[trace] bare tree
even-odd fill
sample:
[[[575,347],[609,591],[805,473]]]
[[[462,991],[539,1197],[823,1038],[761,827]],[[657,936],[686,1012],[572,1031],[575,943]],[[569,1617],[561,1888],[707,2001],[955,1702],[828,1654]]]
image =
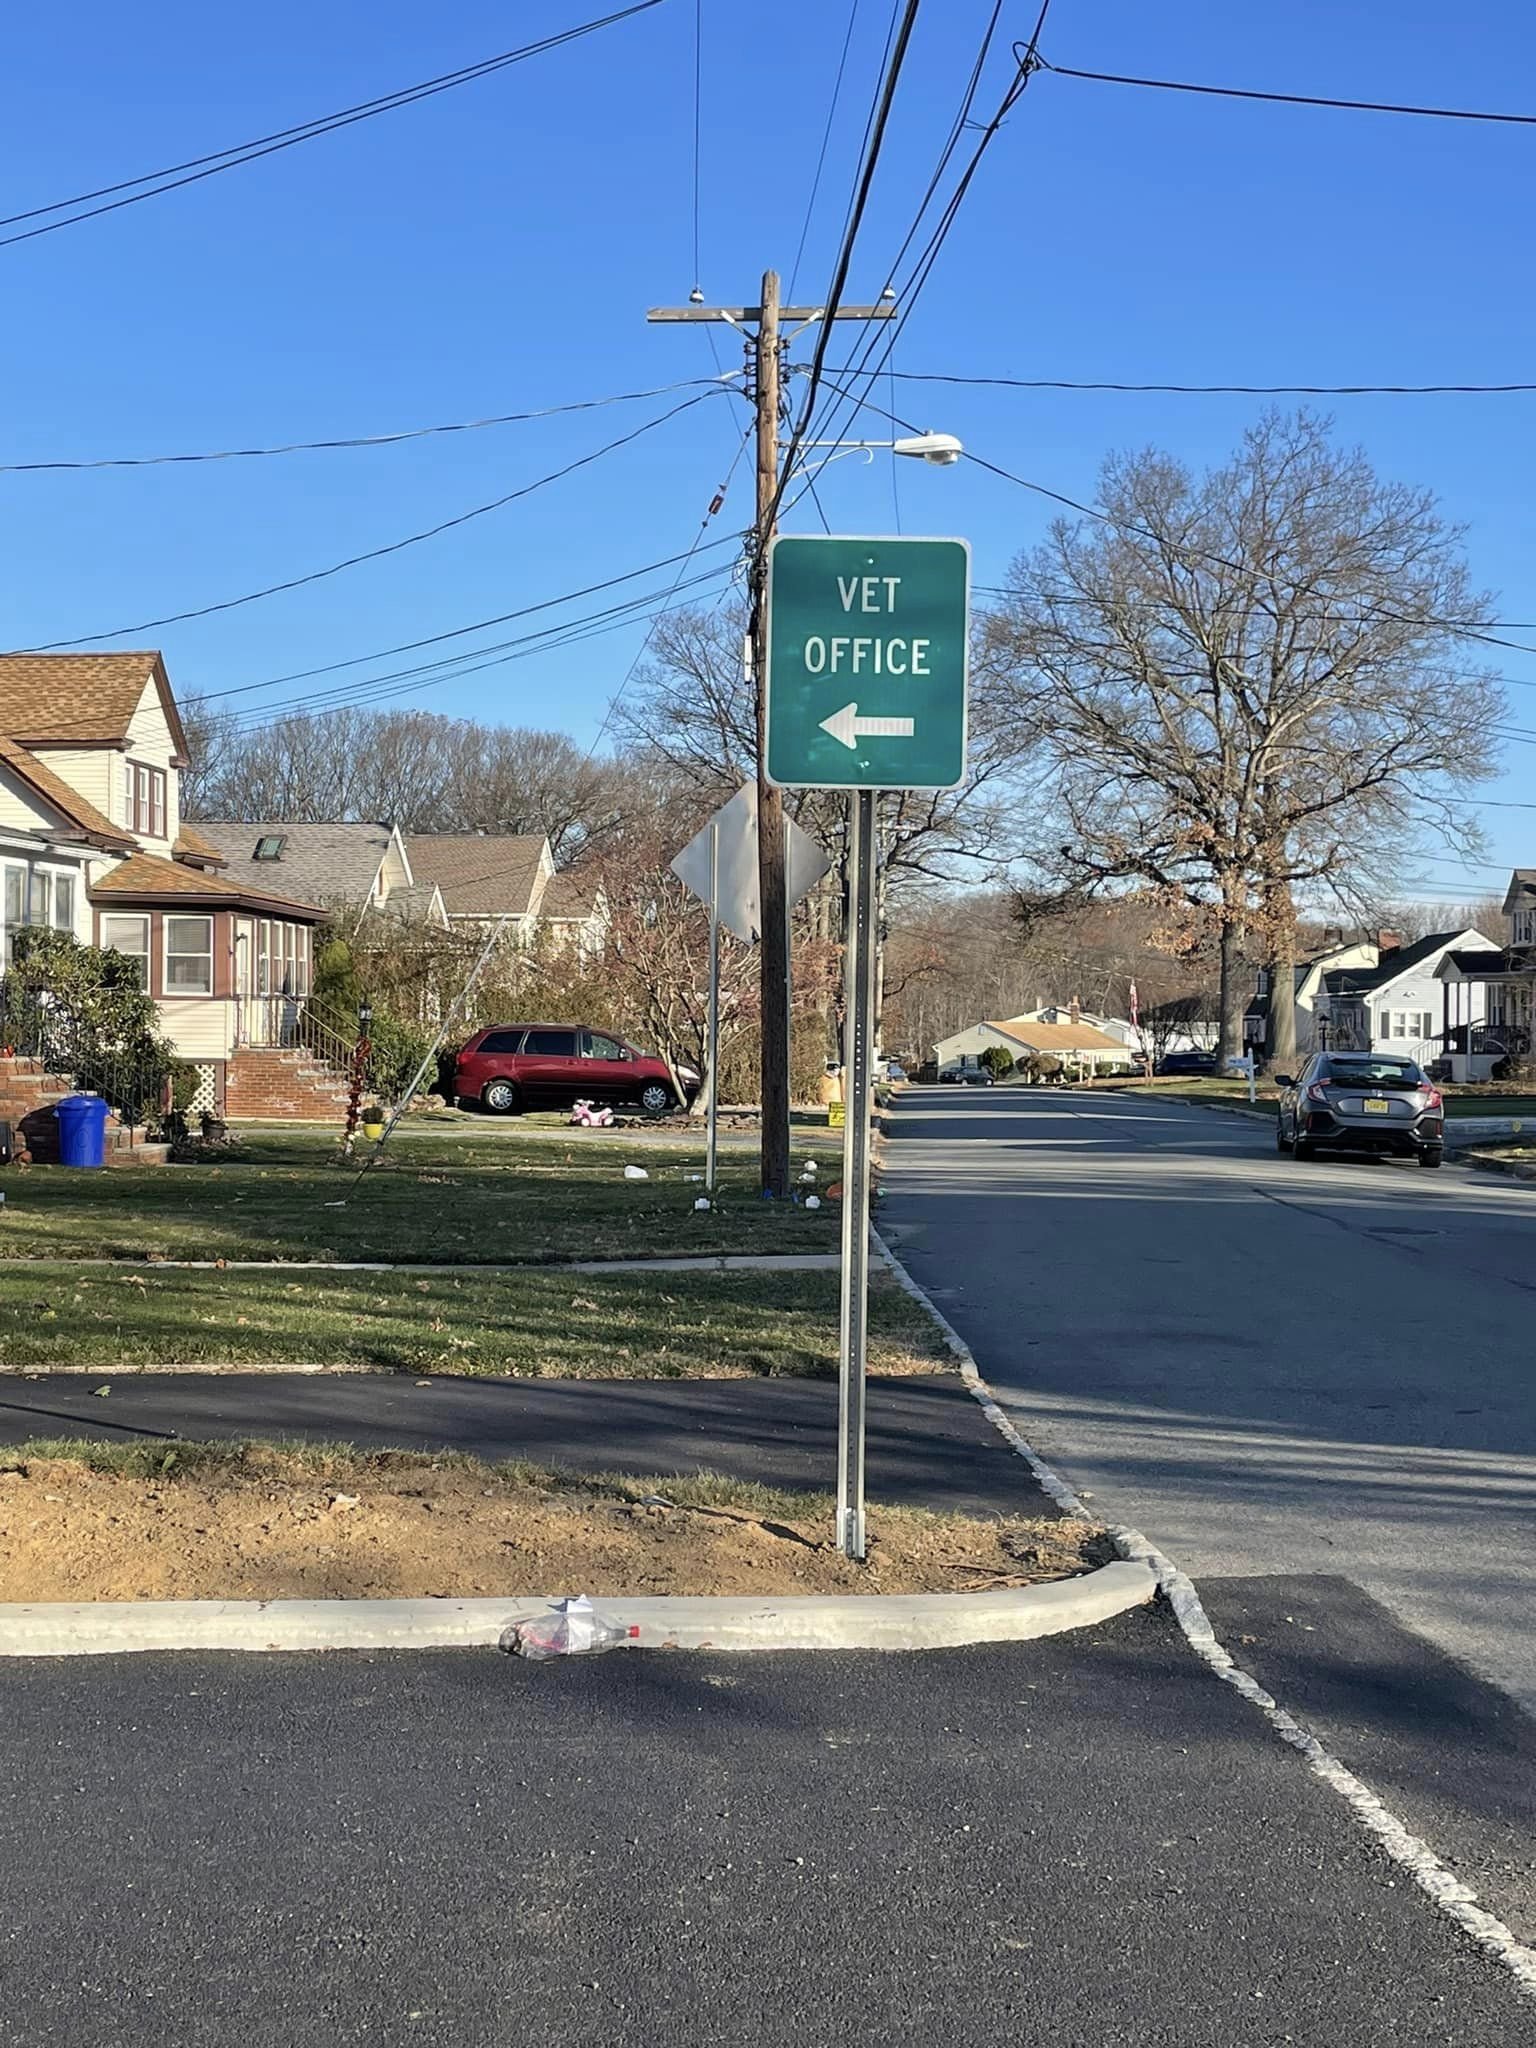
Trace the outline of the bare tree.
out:
[[[194,700],[183,708],[193,763],[183,782],[183,807],[189,817],[335,821],[389,818],[407,830],[545,834],[561,866],[599,845],[648,802],[635,769],[608,756],[594,757],[564,733],[487,725],[418,710],[387,712],[353,707],[322,714],[299,714],[253,729]]]
[[[1039,764],[1053,827],[1032,850],[1043,873],[1065,886],[1149,885],[1207,906],[1217,922],[1223,1053],[1239,1050],[1246,991],[1241,969],[1244,936],[1254,936],[1279,989],[1291,987],[1296,888],[1375,892],[1428,830],[1466,848],[1478,837],[1461,796],[1492,771],[1502,696],[1491,674],[1454,669],[1456,651],[1488,605],[1469,585],[1458,530],[1445,525],[1428,493],[1379,479],[1363,454],[1334,446],[1327,422],[1305,413],[1264,417],[1227,464],[1199,478],[1155,450],[1108,462],[1102,476],[1097,519],[1056,522],[1048,541],[1015,564],[1007,598],[984,624],[981,659],[991,714]]]

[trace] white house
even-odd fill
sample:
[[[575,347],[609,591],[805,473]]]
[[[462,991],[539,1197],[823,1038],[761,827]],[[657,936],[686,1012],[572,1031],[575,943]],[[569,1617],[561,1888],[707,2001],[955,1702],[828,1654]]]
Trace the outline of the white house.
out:
[[[161,1028],[177,1052],[201,1069],[194,1109],[237,1104],[244,1085],[276,1114],[303,1090],[268,1088],[268,1055],[293,1063],[294,1022],[309,987],[313,930],[325,914],[314,902],[275,886],[224,877],[220,848],[181,821],[179,782],[187,744],[160,654],[145,653],[0,655],[0,941],[8,965],[15,933],[23,925],[47,925],[124,954],[157,1004]]]
[[[1536,1024],[1536,869],[1514,869],[1502,907],[1506,922],[1507,944],[1497,948],[1455,948],[1445,954],[1436,973],[1444,989],[1446,1043],[1454,1079],[1484,1079],[1502,1058],[1530,1061]]]
[[[1318,1030],[1334,1048],[1398,1054],[1427,1064],[1447,1050],[1446,980],[1439,972],[1448,955],[1475,958],[1479,953],[1498,955],[1498,944],[1473,928],[1431,934],[1411,944],[1380,948],[1374,964],[1332,968],[1324,973],[1314,1008]],[[1460,1021],[1481,1026],[1485,1019],[1485,1001],[1480,990]]]

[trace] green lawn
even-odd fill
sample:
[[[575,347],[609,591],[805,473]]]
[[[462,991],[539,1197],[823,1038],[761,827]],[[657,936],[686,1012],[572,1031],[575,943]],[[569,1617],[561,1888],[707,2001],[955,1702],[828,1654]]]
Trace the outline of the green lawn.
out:
[[[454,1122],[399,1133],[381,1162],[358,1181],[357,1169],[338,1166],[332,1133],[270,1130],[240,1134],[238,1162],[87,1172],[12,1167],[0,1179],[7,1197],[0,1215],[0,1260],[33,1257],[350,1259],[468,1263],[756,1252],[828,1252],[837,1249],[836,1205],[816,1211],[760,1199],[754,1152],[722,1151],[718,1208],[696,1214],[702,1146],[604,1131],[526,1132]],[[840,1172],[841,1149],[824,1131],[795,1135],[794,1170],[814,1155],[823,1186]],[[646,1181],[625,1180],[626,1162],[645,1168]]]
[[[104,1374],[147,1365],[316,1363],[401,1371],[572,1377],[709,1377],[724,1374],[831,1375],[838,1354],[838,1275],[834,1272],[592,1275],[551,1270],[521,1274],[286,1274],[14,1264],[0,1267],[0,1371],[85,1366]],[[948,1361],[938,1331],[924,1309],[883,1273],[872,1279],[870,1357],[876,1371],[936,1370]]]

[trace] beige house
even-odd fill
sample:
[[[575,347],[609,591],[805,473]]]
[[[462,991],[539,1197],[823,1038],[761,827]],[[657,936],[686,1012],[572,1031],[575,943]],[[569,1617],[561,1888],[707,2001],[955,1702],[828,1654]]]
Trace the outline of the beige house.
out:
[[[601,947],[608,926],[600,895],[569,872],[557,872],[548,839],[544,835],[438,834],[411,833],[404,842],[416,878],[437,885],[450,927],[488,935],[503,918],[510,941],[528,946],[543,933],[588,955]]]
[[[309,988],[313,929],[325,913],[310,899],[223,872],[227,864],[217,844],[180,820],[180,774],[187,761],[185,737],[161,656],[148,652],[0,655],[0,940],[7,963],[16,930],[25,925],[50,926],[133,959],[172,1046],[201,1070],[195,1108],[238,1107],[243,1087],[267,1082],[272,1059],[295,1065],[296,1021]]]
[[[941,1076],[946,1069],[975,1068],[981,1064],[981,1054],[990,1047],[1000,1047],[1010,1053],[1017,1065],[1033,1055],[1059,1059],[1065,1067],[1090,1077],[1103,1070],[1131,1065],[1131,1056],[1124,1044],[1088,1023],[1046,1022],[1029,1016],[1006,1020],[981,1022],[937,1042],[933,1052]]]

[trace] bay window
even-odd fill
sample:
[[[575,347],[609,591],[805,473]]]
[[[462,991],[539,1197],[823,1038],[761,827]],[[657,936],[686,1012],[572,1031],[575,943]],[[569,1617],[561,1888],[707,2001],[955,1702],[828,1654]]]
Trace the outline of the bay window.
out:
[[[165,969],[164,986],[166,995],[211,995],[213,977],[212,916],[167,915],[164,921],[165,943]]]

